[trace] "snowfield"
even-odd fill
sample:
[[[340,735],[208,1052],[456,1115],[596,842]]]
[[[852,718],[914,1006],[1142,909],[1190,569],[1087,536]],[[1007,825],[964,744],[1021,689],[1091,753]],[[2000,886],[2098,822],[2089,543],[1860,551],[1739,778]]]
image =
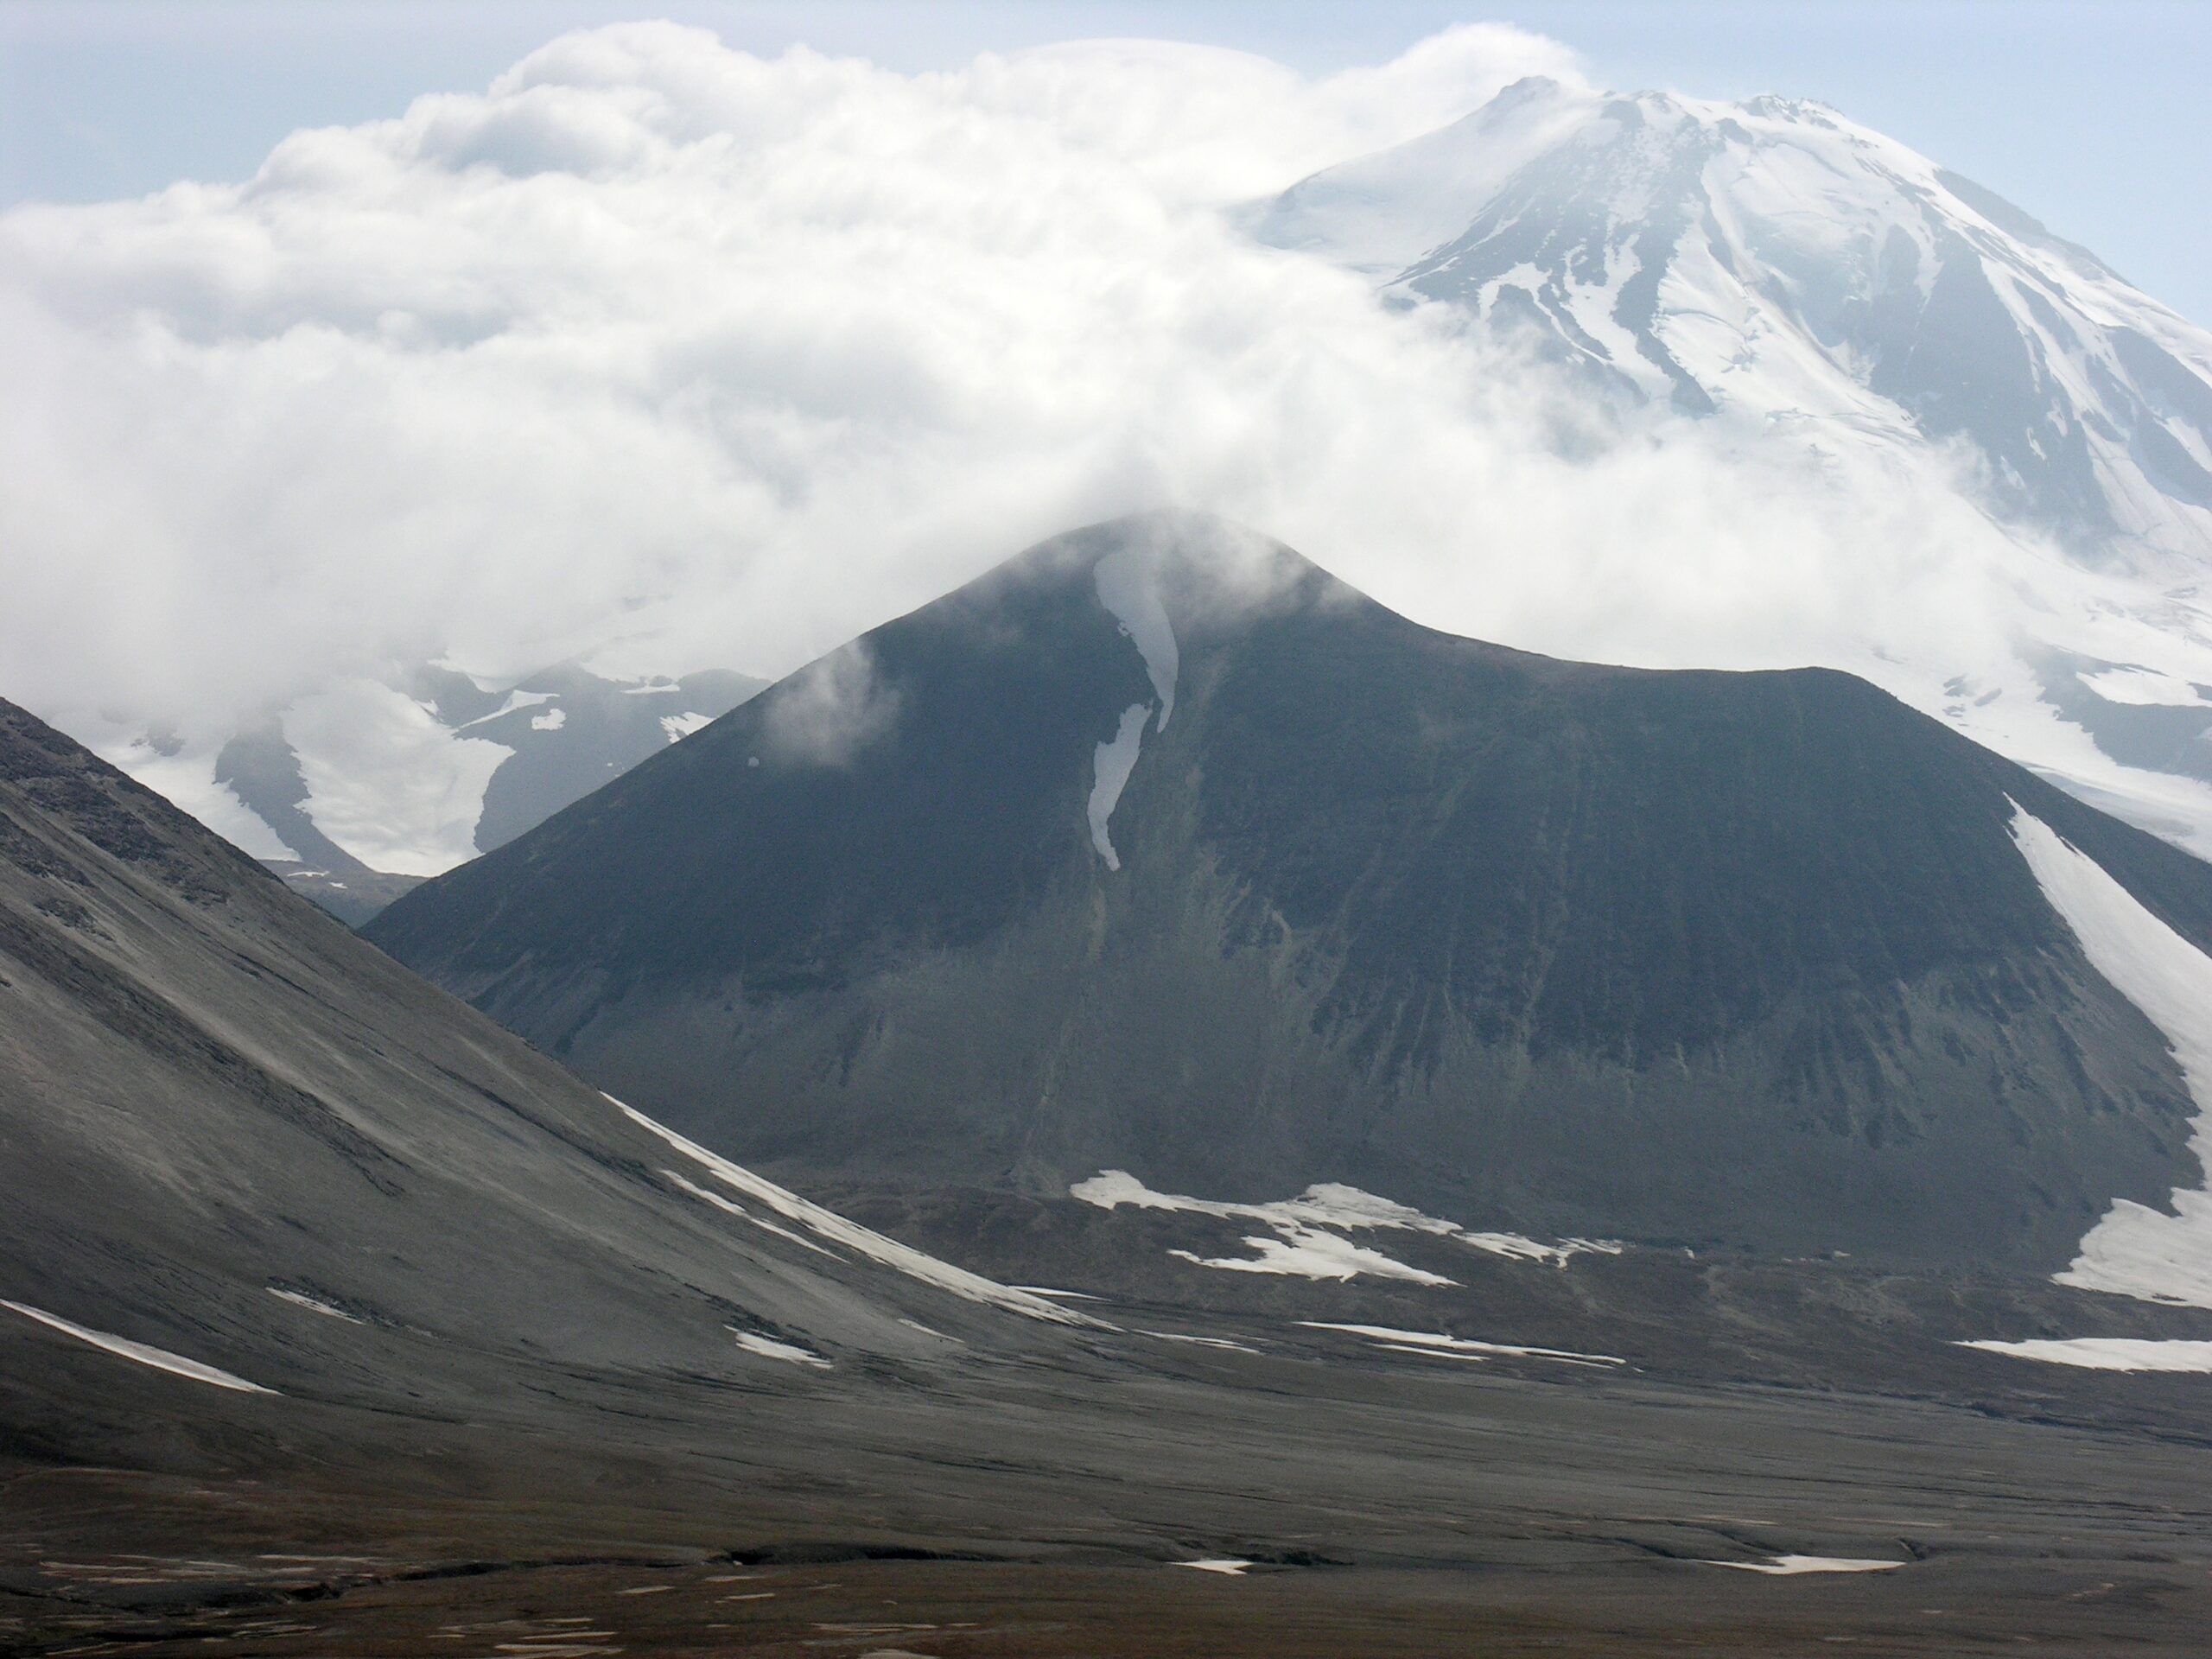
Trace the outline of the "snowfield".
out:
[[[2077,938],[2091,965],[2166,1036],[2198,1111],[2191,1141],[2201,1167],[2212,1171],[2212,961],[2150,912],[2101,868],[2017,805],[2011,834],[2049,901]],[[2155,1301],[2212,1308],[2212,1192],[2201,1189],[2175,1191],[2171,1215],[2129,1200],[2120,1200],[2083,1241],[2077,1259],[2056,1278],[2063,1283]]]
[[[147,1367],[228,1390],[273,1395],[278,1392],[215,1367],[152,1346],[82,1325],[41,1309],[12,1300],[0,1300],[0,1306],[86,1344]]]
[[[797,1344],[783,1342],[760,1333],[731,1330],[737,1346],[749,1353],[817,1369],[830,1369],[832,1363],[822,1356]]]
[[[612,1096],[602,1096],[632,1122],[673,1147],[727,1185],[811,1230],[821,1238],[954,1295],[1055,1324],[1093,1325],[1100,1323],[1039,1297],[975,1274],[855,1224],[768,1180],[695,1143]],[[694,1195],[715,1200],[718,1196],[683,1182]]]
[[[2167,1340],[2126,1338],[2069,1338],[2016,1341],[1978,1340],[1961,1342],[1959,1346],[2021,1358],[2079,1368],[2132,1372],[2212,1373],[2212,1341]]]
[[[1415,1332],[1370,1325],[1310,1321],[1300,1321],[1305,1327],[1364,1337],[1376,1346],[1392,1351],[1479,1358],[1496,1357],[1541,1358],[1579,1364],[1618,1367],[1628,1363],[1619,1357],[1459,1338],[1442,1333]]]
[[[1823,1573],[1856,1573],[1895,1570],[1908,1564],[1901,1561],[1878,1559],[1829,1557],[1807,1554],[1782,1554],[1764,1562],[1707,1560],[1699,1563],[1774,1576],[1791,1576]]]
[[[1200,1266],[1230,1271],[1287,1274],[1321,1280],[1347,1280],[1362,1274],[1427,1285],[1455,1284],[1449,1277],[1406,1264],[1343,1236],[1354,1231],[1400,1230],[1447,1238],[1487,1254],[1563,1268],[1573,1255],[1585,1253],[1618,1254],[1623,1248],[1618,1242],[1570,1239],[1548,1244],[1516,1234],[1473,1230],[1346,1185],[1316,1183],[1294,1198],[1256,1205],[1208,1200],[1155,1192],[1126,1171],[1109,1170],[1071,1187],[1071,1196],[1103,1209],[1133,1207],[1259,1222],[1273,1234],[1249,1236],[1242,1242],[1255,1254],[1248,1257],[1205,1257],[1181,1249],[1169,1253]]]
[[[1096,746],[1094,759],[1094,781],[1087,805],[1087,821],[1093,846],[1110,872],[1120,870],[1120,861],[1109,834],[1110,818],[1138,758],[1143,728],[1151,709],[1147,704],[1131,704],[1121,715],[1116,737]]]

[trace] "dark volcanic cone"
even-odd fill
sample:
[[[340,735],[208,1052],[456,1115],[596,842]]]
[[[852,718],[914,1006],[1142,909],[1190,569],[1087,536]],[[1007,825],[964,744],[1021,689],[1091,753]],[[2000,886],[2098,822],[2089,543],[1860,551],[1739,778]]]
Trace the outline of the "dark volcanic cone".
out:
[[[2190,1103],[2164,1037],[2090,968],[2010,836],[2015,804],[2055,829],[2189,939],[2212,943],[2212,868],[2071,799],[1859,680],[1837,672],[1655,672],[1560,662],[1428,631],[1371,602],[1287,550],[1210,520],[1159,516],[1096,526],[1046,544],[805,670],[504,849],[416,891],[378,918],[369,937],[594,1078],[715,1147],[788,1170],[921,1186],[1009,1185],[1047,1192],[1111,1166],[1172,1190],[1257,1199],[1343,1180],[1465,1222],[1550,1232],[2057,1268],[2116,1197],[2154,1203],[2200,1177],[2187,1147]]]

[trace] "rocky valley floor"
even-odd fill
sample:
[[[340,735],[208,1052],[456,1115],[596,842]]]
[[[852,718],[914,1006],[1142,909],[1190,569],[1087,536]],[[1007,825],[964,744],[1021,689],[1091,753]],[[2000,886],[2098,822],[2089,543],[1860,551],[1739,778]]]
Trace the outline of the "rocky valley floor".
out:
[[[1805,1374],[1793,1385],[1721,1378],[1675,1356],[1612,1366],[1554,1353],[1443,1352],[1281,1316],[1356,1310],[1359,1286],[1275,1287],[1334,1306],[1197,1306],[1095,1294],[1093,1329],[1027,1329],[993,1348],[948,1338],[940,1357],[854,1374],[768,1363],[744,1383],[559,1367],[540,1381],[544,1402],[505,1402],[473,1424],[444,1411],[219,1393],[15,1328],[0,1336],[14,1444],[0,1500],[0,1650],[29,1654],[399,1655],[772,1654],[967,1655],[1708,1653],[2197,1653],[2212,1604],[2212,1444],[2199,1432],[2202,1377],[2100,1373],[1937,1348],[1908,1388],[1878,1393],[1833,1382],[1866,1333],[1798,1283]],[[131,1447],[130,1465],[89,1466],[69,1449],[77,1440]],[[1445,1295],[1455,1329],[1472,1330],[1479,1287]],[[1513,1264],[1541,1286],[1572,1284],[1574,1268]]]

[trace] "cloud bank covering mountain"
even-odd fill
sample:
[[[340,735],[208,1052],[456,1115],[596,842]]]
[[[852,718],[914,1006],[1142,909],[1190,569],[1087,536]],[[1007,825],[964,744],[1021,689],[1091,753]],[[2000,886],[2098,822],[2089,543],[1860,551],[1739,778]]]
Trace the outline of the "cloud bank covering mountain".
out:
[[[1497,27],[1453,29],[1389,64],[1315,80],[1244,54],[1158,43],[1085,43],[912,76],[801,51],[759,60],[691,29],[640,24],[563,37],[477,95],[424,97],[394,121],[296,133],[244,185],[184,185],[134,203],[19,209],[0,219],[0,337],[11,359],[0,426],[20,462],[0,509],[15,599],[0,621],[10,692],[78,729],[161,721],[178,734],[175,792],[219,798],[215,757],[228,737],[334,682],[444,659],[498,678],[584,653],[602,673],[783,672],[1065,524],[1172,502],[1260,524],[1420,621],[1538,651],[1646,666],[1842,666],[2202,848],[2212,787],[2189,773],[2212,651],[2186,580],[2044,524],[1995,522],[1977,457],[1956,442],[1834,446],[1774,441],[1768,423],[1592,397],[1578,368],[1446,304],[1393,304],[1369,273],[1255,240],[1241,209],[1322,169],[1443,128],[1530,74],[1588,91],[1564,48]],[[2099,747],[2081,709],[2144,728]]]

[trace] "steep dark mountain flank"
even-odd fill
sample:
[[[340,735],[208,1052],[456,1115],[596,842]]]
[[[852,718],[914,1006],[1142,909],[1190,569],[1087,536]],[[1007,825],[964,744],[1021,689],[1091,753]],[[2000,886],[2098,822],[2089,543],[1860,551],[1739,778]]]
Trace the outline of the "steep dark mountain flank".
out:
[[[372,939],[607,1087],[713,1146],[782,1170],[874,1183],[1051,1192],[1110,1166],[1167,1191],[1267,1200],[1314,1181],[1348,1182],[1475,1226],[2055,1269],[2117,1197],[2155,1204],[2200,1177],[2187,1146],[2190,1103],[2163,1035],[2091,969],[2011,838],[2016,804],[2088,855],[2185,938],[2212,944],[2212,868],[2079,804],[1855,678],[1831,672],[1652,672],[1558,662],[1431,632],[1373,604],[1288,551],[1208,520],[1160,516],[1096,527],[1044,545],[792,677],[505,848],[409,894],[369,929]]]

